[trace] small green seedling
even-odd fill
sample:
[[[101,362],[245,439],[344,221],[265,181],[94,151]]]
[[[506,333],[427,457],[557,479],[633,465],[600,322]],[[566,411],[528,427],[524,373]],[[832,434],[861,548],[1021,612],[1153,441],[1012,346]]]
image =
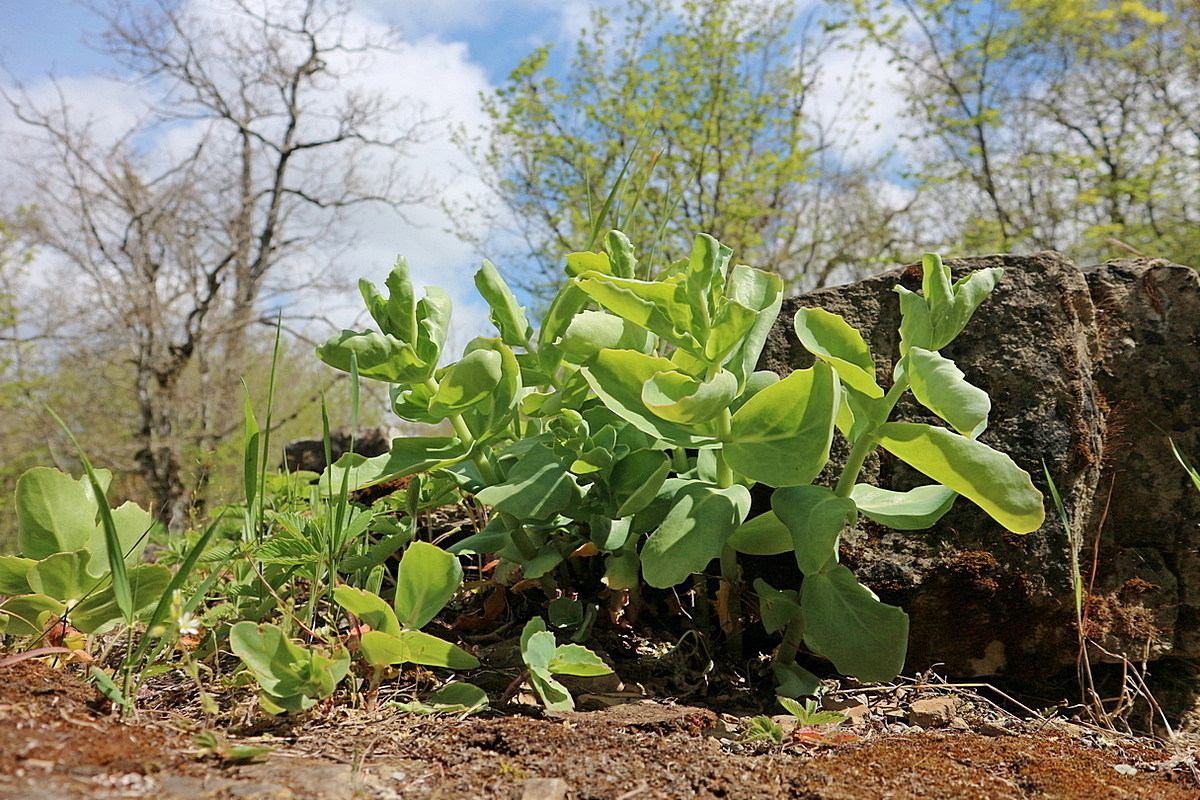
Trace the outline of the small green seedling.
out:
[[[410,663],[460,670],[472,669],[479,666],[478,659],[458,646],[419,630],[431,621],[462,585],[462,569],[456,557],[428,543],[414,541],[406,550],[399,564],[395,602],[391,605],[374,593],[344,585],[334,588],[334,601],[357,618],[359,625],[359,647],[361,656],[371,668],[369,696],[371,702],[385,670],[392,665]]]
[[[521,653],[528,670],[529,681],[547,709],[554,710],[574,710],[574,701],[569,691],[560,683],[554,679],[553,675],[567,675],[588,677],[609,674],[614,671],[588,648],[575,644],[557,645],[554,634],[547,631],[544,621],[538,617],[527,622],[521,636]]]
[[[435,691],[426,700],[390,704],[395,708],[414,714],[453,714],[468,716],[486,708],[489,702],[486,693],[475,685],[463,682],[452,682]]]
[[[792,715],[800,726],[812,727],[825,724],[836,724],[844,721],[848,718],[839,712],[819,709],[815,701],[807,698],[802,704],[796,700],[785,696],[777,696],[778,701],[788,713]]]
[[[290,641],[280,628],[268,623],[258,625],[244,620],[231,627],[229,638],[231,649],[245,664],[260,687],[259,697],[265,711],[272,714],[297,713],[312,707],[320,700],[330,696],[349,670],[351,654],[339,644],[330,650],[317,646],[306,646]]]
[[[739,736],[739,740],[746,743],[763,741],[782,745],[784,738],[784,731],[782,726],[767,716],[761,715],[751,719],[747,727]]]

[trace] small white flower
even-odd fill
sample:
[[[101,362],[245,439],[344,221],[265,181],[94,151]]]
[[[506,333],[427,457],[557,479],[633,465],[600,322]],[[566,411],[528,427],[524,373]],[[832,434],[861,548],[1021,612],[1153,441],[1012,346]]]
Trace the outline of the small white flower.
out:
[[[200,618],[189,612],[183,614],[177,618],[176,623],[178,631],[181,636],[198,636],[201,631],[201,622]]]

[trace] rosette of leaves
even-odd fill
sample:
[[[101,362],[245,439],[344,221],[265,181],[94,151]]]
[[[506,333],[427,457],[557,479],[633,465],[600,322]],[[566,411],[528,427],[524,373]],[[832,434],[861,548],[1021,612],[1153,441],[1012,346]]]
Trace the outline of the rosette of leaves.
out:
[[[561,683],[554,679],[553,675],[567,675],[587,677],[610,674],[614,671],[588,648],[577,644],[558,645],[554,635],[546,629],[545,622],[540,618],[533,618],[525,625],[521,637],[521,654],[528,671],[528,680],[547,709],[554,710],[574,710],[574,701],[572,695]]]
[[[340,644],[329,649],[318,645],[303,645],[293,641],[277,626],[267,623],[259,624],[243,621],[231,626],[229,638],[231,649],[243,662],[260,687],[259,696],[263,709],[272,714],[298,713],[311,707],[321,700],[331,695],[350,669],[350,653]]]
[[[155,525],[150,513],[130,502],[111,510],[87,475],[77,480],[58,470],[40,467],[25,472],[18,480],[15,495],[18,525],[18,556],[0,556],[0,594],[9,596],[0,606],[0,631],[19,636],[38,635],[61,618],[83,633],[103,633],[131,615],[143,612],[162,597],[172,578],[170,570],[163,565],[140,564],[145,534]],[[103,491],[112,479],[109,471],[95,471],[98,486]],[[107,530],[102,517],[101,502],[112,523]],[[114,565],[122,572],[114,580]]]

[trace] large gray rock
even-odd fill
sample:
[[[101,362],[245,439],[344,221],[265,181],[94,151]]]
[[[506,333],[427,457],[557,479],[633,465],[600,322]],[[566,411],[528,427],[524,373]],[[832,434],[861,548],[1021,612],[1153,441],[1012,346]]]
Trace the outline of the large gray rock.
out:
[[[982,441],[1012,456],[1047,496],[1047,520],[1040,530],[1022,537],[1007,532],[963,498],[931,532],[898,532],[865,520],[843,538],[842,559],[883,598],[901,605],[912,615],[909,669],[940,663],[953,675],[1040,674],[1075,662],[1079,638],[1075,621],[1073,552],[1088,594],[1087,633],[1109,651],[1137,656],[1200,655],[1200,496],[1170,452],[1168,433],[1185,453],[1200,454],[1200,282],[1194,270],[1156,260],[1118,261],[1082,270],[1060,254],[1047,252],[1028,256],[994,256],[948,261],[956,277],[984,267],[1003,266],[1005,276],[959,337],[941,352],[956,361],[970,382],[988,391],[994,407]],[[788,300],[759,365],[784,374],[813,362],[794,335],[792,320],[798,308],[817,306],[842,315],[870,342],[881,385],[888,385],[898,352],[899,305],[894,285],[920,289],[920,268],[914,265],[848,285],[820,290]],[[859,479],[899,491],[929,481],[898,460],[877,450]],[[1046,463],[1069,511],[1070,531],[1058,519],[1042,475]],[[913,401],[900,404],[893,419],[937,421]],[[844,445],[820,481],[833,481]]]

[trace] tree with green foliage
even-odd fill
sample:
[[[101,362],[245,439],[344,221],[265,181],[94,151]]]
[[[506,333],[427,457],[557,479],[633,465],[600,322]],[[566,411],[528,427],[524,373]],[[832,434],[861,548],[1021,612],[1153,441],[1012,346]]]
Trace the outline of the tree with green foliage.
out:
[[[1200,175],[1196,168],[1198,75],[1195,46],[1188,34],[1199,20],[1194,4],[1177,0],[1055,2],[1051,0],[990,0],[980,3],[957,0],[849,0],[842,4],[872,42],[884,48],[904,72],[917,180],[937,195],[936,204],[945,211],[942,241],[969,250],[1060,249],[1084,260],[1139,253],[1200,264],[1200,251],[1192,234],[1200,218],[1194,199]]]
[[[675,249],[701,230],[723,241],[750,264],[780,273],[787,281],[810,288],[824,283],[835,269],[861,266],[863,254],[873,261],[887,245],[874,241],[854,250],[837,244],[843,230],[858,239],[865,227],[849,232],[843,222],[865,216],[848,210],[848,205],[875,201],[871,192],[840,191],[864,181],[844,162],[813,110],[822,57],[835,43],[828,29],[798,22],[792,4],[758,0],[689,0],[678,7],[662,0],[631,0],[619,12],[594,11],[589,29],[581,33],[564,79],[557,78],[549,45],[531,52],[483,104],[492,124],[484,137],[460,133],[460,142],[499,201],[489,235],[478,235],[478,216],[460,213],[460,232],[486,251],[516,240],[501,262],[526,265],[516,281],[537,297],[551,297],[561,278],[560,253],[596,247],[598,232],[620,226],[645,256],[667,264],[685,254]]]

